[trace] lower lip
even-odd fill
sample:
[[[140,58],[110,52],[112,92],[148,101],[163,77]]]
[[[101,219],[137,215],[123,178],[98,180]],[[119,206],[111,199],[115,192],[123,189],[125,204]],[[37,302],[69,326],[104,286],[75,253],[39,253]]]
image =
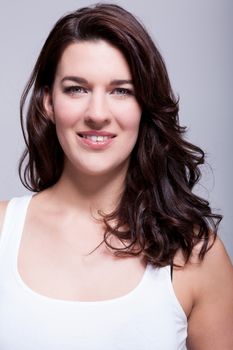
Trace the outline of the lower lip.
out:
[[[78,139],[82,144],[83,145],[94,150],[101,150],[106,148],[113,142],[113,138],[110,138],[106,140],[99,142],[95,142],[87,138],[81,137],[78,134]]]

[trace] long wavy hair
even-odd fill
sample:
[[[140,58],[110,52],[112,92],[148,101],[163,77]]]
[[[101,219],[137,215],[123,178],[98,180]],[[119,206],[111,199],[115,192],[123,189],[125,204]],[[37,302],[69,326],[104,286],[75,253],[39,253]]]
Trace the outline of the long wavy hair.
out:
[[[200,165],[204,163],[204,151],[184,139],[185,127],[179,126],[178,111],[178,99],[174,96],[163,59],[145,28],[132,14],[121,7],[113,4],[98,4],[88,7],[82,8],[63,17],[55,24],[43,47],[21,98],[21,123],[26,144],[26,148],[20,161],[19,172],[22,183],[30,190],[39,192],[55,184],[62,174],[64,163],[64,155],[56,134],[55,127],[46,114],[43,102],[46,89],[52,89],[57,66],[62,54],[68,45],[75,42],[104,39],[123,52],[131,70],[137,99],[142,108],[142,114],[138,139],[132,152],[123,194],[118,205],[110,215],[101,214],[106,228],[104,236],[104,243],[112,249],[116,255],[144,255],[148,262],[156,266],[165,266],[172,262],[177,251],[181,249],[187,263],[196,244],[202,243],[198,258],[202,259],[210,246],[210,236],[215,237],[222,216],[212,213],[208,202],[193,193],[193,188],[200,178]],[[108,238],[114,234],[125,246],[120,249],[112,246]],[[26,100],[29,99],[27,112],[24,113]],[[113,228],[111,222],[118,222]]]

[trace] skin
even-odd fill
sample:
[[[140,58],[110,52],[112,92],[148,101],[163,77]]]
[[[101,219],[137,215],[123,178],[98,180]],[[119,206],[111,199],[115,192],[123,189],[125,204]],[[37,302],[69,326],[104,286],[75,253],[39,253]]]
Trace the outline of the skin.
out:
[[[58,136],[65,154],[65,165],[63,174],[56,185],[34,196],[30,204],[22,237],[18,259],[18,269],[22,279],[32,289],[51,298],[88,301],[110,299],[126,294],[139,283],[145,270],[146,264],[143,257],[119,258],[114,257],[109,249],[102,245],[92,254],[87,254],[102,242],[103,226],[98,219],[98,208],[108,213],[116,206],[123,188],[130,155],[137,138],[141,114],[141,109],[134,95],[133,83],[111,84],[115,80],[132,80],[128,65],[120,51],[103,41],[72,44],[64,51],[58,66],[52,91],[47,91],[44,102],[48,117],[55,123]],[[233,322],[233,276],[232,265],[219,238],[207,253],[203,261],[198,261],[199,246],[194,249],[192,258],[183,268],[174,270],[173,285],[175,293],[188,318],[188,348],[192,350],[229,350],[233,348],[232,326]],[[88,148],[76,134],[86,130],[104,130],[117,135],[109,147],[99,150]],[[0,228],[2,224],[7,202],[0,202]],[[174,262],[184,266],[183,255],[179,251]],[[63,79],[70,76],[84,78],[87,82],[81,84],[73,79]],[[120,242],[111,241],[120,247]]]
[[[97,177],[114,172],[114,177],[116,171],[125,175],[128,165],[129,156],[136,142],[141,118],[141,109],[134,95],[134,88],[132,83],[119,84],[116,80],[122,80],[131,81],[132,79],[129,67],[120,51],[103,41],[97,42],[87,42],[70,45],[65,51],[58,66],[52,92],[47,95],[45,101],[45,106],[50,119],[55,123],[58,137],[61,145],[66,155],[65,173],[74,174]],[[108,131],[114,135],[112,146],[102,150],[96,150],[86,146],[80,141],[84,140],[77,136],[81,131]],[[86,82],[80,80],[85,78]]]

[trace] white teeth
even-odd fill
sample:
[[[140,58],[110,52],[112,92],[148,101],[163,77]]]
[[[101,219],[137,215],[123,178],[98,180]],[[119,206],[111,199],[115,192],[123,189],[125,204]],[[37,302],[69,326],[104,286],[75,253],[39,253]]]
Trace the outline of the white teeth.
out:
[[[94,136],[96,135],[88,137],[86,138],[89,138],[91,141],[96,142],[97,142],[98,136]]]
[[[107,136],[103,136],[97,135],[99,136],[95,135],[83,135],[83,137],[88,139],[92,141],[93,142],[103,142],[109,139],[111,137]]]

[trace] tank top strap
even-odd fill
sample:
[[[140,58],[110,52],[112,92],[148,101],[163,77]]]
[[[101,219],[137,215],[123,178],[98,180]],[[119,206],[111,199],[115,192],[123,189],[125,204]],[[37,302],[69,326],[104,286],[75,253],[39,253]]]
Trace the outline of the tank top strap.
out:
[[[16,197],[10,200],[7,206],[4,220],[2,230],[0,234],[0,261],[4,256],[4,266],[6,263],[5,259],[11,259],[17,257],[18,250],[23,230],[25,220],[28,206],[33,195],[26,195],[21,197]]]

